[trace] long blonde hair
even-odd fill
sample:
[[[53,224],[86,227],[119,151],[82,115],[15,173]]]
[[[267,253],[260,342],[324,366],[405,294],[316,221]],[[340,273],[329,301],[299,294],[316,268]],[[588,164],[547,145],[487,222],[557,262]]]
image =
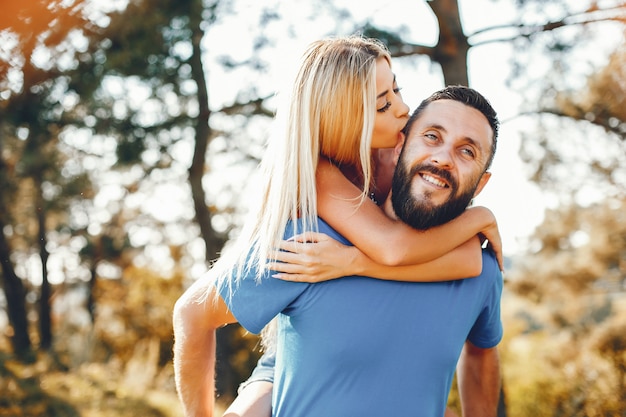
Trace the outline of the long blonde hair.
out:
[[[278,110],[276,120],[282,123],[281,131],[271,136],[261,164],[261,202],[257,207],[253,207],[238,239],[228,252],[223,254],[213,268],[217,273],[218,285],[227,285],[231,291],[245,273],[255,270],[257,280],[266,272],[266,261],[272,258],[271,252],[283,238],[287,222],[292,221],[294,225],[294,234],[315,230],[317,224],[316,169],[320,155],[338,164],[349,166],[359,173],[364,184],[369,184],[372,177],[371,154],[370,150],[376,110],[376,61],[384,58],[391,64],[389,52],[378,40],[354,36],[329,38],[313,42],[304,54],[285,108]],[[363,198],[366,198],[367,187],[363,187]]]

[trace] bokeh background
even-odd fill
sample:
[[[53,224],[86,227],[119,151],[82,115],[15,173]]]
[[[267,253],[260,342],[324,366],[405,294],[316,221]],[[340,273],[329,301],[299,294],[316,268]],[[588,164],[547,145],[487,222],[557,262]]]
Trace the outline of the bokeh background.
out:
[[[501,345],[504,407],[499,416],[626,416],[626,2],[617,0],[398,0],[394,1],[302,0],[295,2],[244,0],[1,0],[0,25],[0,416],[181,416],[173,382],[171,313],[175,301],[189,284],[198,278],[237,232],[250,201],[255,169],[264,150],[279,91],[308,43],[323,36],[359,33],[383,39],[394,55],[394,68],[406,102],[413,108],[430,93],[448,84],[469,84],[489,98],[503,122],[491,181],[476,202],[494,210],[504,239],[507,266],[503,302],[505,338]],[[247,377],[259,354],[258,339],[234,325],[219,332],[219,406],[230,402],[240,381]],[[458,397],[453,389],[449,405],[458,410]]]

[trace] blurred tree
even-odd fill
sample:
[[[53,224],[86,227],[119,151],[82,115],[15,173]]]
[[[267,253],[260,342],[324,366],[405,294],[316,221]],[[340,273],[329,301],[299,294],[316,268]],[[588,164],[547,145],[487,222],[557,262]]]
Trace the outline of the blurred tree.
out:
[[[553,390],[549,402],[560,406],[567,415],[589,415],[572,413],[573,409],[585,414],[591,410],[602,415],[621,415],[626,408],[624,385],[624,340],[623,324],[626,313],[624,306],[624,291],[626,284],[626,195],[619,198],[609,198],[588,207],[573,206],[547,211],[544,222],[536,230],[531,247],[535,250],[516,261],[515,268],[508,273],[507,288],[531,303],[523,309],[528,335],[538,332],[551,334],[556,343],[562,345],[550,350],[560,352],[549,357],[534,356],[539,363],[550,362],[549,366],[560,372],[576,371],[558,378],[569,383],[559,383],[561,394]],[[566,344],[571,352],[570,357],[564,354]],[[605,401],[609,396],[616,401]],[[600,378],[597,373],[602,373],[606,377]]]
[[[601,328],[596,334],[595,347],[600,356],[611,362],[616,372],[616,380],[615,393],[621,393],[621,402],[620,407],[622,411],[626,410],[626,377],[626,324],[621,320],[616,320]]]
[[[7,46],[8,54],[0,62],[0,94],[2,101],[0,108],[0,122],[4,140],[3,165],[4,183],[2,199],[6,210],[2,211],[5,216],[2,232],[3,249],[10,253],[3,254],[3,275],[9,313],[13,334],[13,346],[15,353],[19,355],[30,349],[24,292],[20,287],[12,262],[19,256],[13,251],[18,240],[23,240],[22,248],[27,253],[32,246],[37,247],[41,264],[41,282],[39,298],[39,347],[48,350],[52,343],[52,336],[50,316],[50,289],[47,270],[49,215],[54,212],[59,213],[65,209],[68,196],[57,189],[82,178],[59,180],[58,161],[61,156],[56,146],[59,130],[58,122],[59,92],[53,88],[63,83],[63,73],[69,69],[64,67],[63,60],[71,56],[71,33],[79,28],[88,27],[88,22],[82,13],[82,1],[61,5],[51,5],[44,1],[10,3],[0,21],[0,37]],[[18,201],[17,194],[23,190],[25,185],[32,194],[19,201],[27,204],[18,207],[8,203]],[[20,213],[24,209],[30,210],[30,214]],[[9,247],[9,242],[14,242],[13,248]]]
[[[626,287],[626,215],[626,198],[608,199],[587,207],[572,206],[548,211],[544,221],[536,230],[531,246],[535,251],[519,261],[508,287],[538,303],[551,301],[550,305],[558,306],[559,310],[567,306],[577,309],[569,300],[597,291],[615,291]],[[575,324],[569,320],[555,316],[559,322],[565,325]]]
[[[626,198],[626,114],[624,108],[626,73],[624,69],[626,50],[623,43],[610,55],[605,66],[589,72],[584,83],[563,83],[573,70],[567,63],[564,45],[556,43],[562,50],[553,63],[551,76],[547,77],[542,89],[536,128],[528,130],[522,143],[522,155],[533,171],[533,180],[560,202],[559,207],[548,211],[543,222],[536,230],[529,244],[530,253],[518,261],[509,282],[509,288],[547,311],[547,316],[536,320],[554,328],[553,332],[568,340],[578,353],[575,363],[580,372],[568,377],[572,384],[569,388],[570,395],[552,399],[570,414],[595,412],[604,415],[623,415],[626,405],[624,401],[623,328],[624,310],[621,306],[626,282],[626,219],[624,215]],[[567,360],[553,357],[556,367],[562,367]],[[591,374],[605,373],[604,384],[596,383],[599,377]],[[585,394],[572,395],[578,390]]]
[[[467,56],[470,49],[491,43],[511,43],[519,50],[527,49],[528,45],[543,37],[548,38],[553,42],[549,44],[551,54],[556,54],[559,48],[566,48],[569,36],[558,33],[565,28],[583,27],[609,22],[626,23],[626,5],[620,5],[600,7],[596,2],[590,0],[587,9],[580,11],[580,5],[562,0],[550,0],[550,7],[557,12],[549,14],[540,12],[547,4],[542,0],[517,0],[519,19],[518,23],[484,27],[472,33],[466,33],[460,14],[458,0],[436,0],[425,2],[431,9],[437,21],[439,31],[438,42],[433,46],[411,43],[402,38],[401,34],[377,27],[368,22],[363,25],[361,30],[364,34],[384,40],[394,57],[427,56],[433,63],[438,64],[441,68],[445,85],[461,84],[468,85]],[[523,71],[523,64],[517,63],[518,71]],[[537,22],[537,15],[544,21]]]
[[[207,81],[210,71],[203,62],[204,49],[201,44],[206,32],[221,15],[229,13],[227,4],[219,1],[205,2],[198,0],[174,1],[133,1],[122,11],[111,15],[111,23],[104,32],[106,43],[103,49],[102,70],[104,82],[116,83],[128,90],[117,96],[102,86],[97,95],[82,103],[84,114],[95,114],[93,129],[95,133],[117,139],[117,169],[127,170],[139,165],[146,175],[137,182],[148,180],[153,173],[170,170],[174,172],[188,161],[178,161],[172,157],[181,143],[192,143],[193,154],[187,171],[194,211],[194,217],[204,244],[204,256],[207,265],[216,258],[234,225],[230,224],[222,231],[215,230],[213,217],[217,210],[209,202],[217,199],[206,186],[205,175],[211,168],[207,155],[209,143],[217,137],[228,138],[236,133],[213,129],[211,119],[214,114],[245,118],[247,123],[258,114],[265,118],[272,113],[263,107],[263,98],[233,103],[224,108],[211,109]],[[231,369],[241,348],[236,348],[233,341],[240,332],[235,325],[218,331],[218,372],[220,376],[218,391],[228,397],[232,397],[240,380],[246,376]],[[128,94],[132,94],[131,88],[146,95],[144,102],[134,106]],[[239,151],[241,161],[250,158],[246,152]],[[230,151],[237,142],[231,140]]]
[[[609,133],[615,135],[618,140],[626,141],[626,87],[623,83],[626,79],[626,46],[622,44],[609,58],[608,64],[590,77],[583,92],[567,91],[561,91],[556,95],[553,109],[545,108],[546,113],[552,110],[555,114],[565,116],[573,119],[592,123],[602,127]]]
[[[95,288],[98,266],[105,258],[110,263],[121,260],[121,251],[130,247],[126,232],[131,217],[118,208],[119,227],[112,223],[105,227],[97,208],[84,199],[95,197],[90,180],[95,180],[114,164],[123,172],[132,173],[135,166],[140,168],[141,175],[128,175],[122,196],[136,192],[145,193],[141,183],[156,184],[161,172],[182,167],[174,157],[181,143],[192,143],[193,155],[188,175],[195,212],[195,222],[203,239],[207,264],[216,257],[232,224],[217,232],[211,223],[215,206],[209,205],[203,181],[206,171],[207,147],[212,139],[229,135],[211,128],[206,69],[202,61],[204,32],[220,13],[228,13],[228,6],[191,1],[140,1],[130,3],[123,12],[109,11],[108,15],[93,9],[93,3],[82,1],[50,5],[45,0],[12,4],[3,16],[0,34],[8,47],[0,65],[0,94],[2,98],[2,132],[14,145],[13,153],[3,152],[3,157],[13,156],[14,160],[2,164],[7,186],[3,188],[3,203],[16,200],[9,192],[29,189],[28,206],[33,212],[20,211],[18,220],[10,219],[5,211],[2,245],[3,281],[13,333],[14,349],[17,353],[30,349],[24,289],[10,259],[27,256],[37,246],[42,267],[39,310],[40,348],[48,349],[52,342],[48,269],[49,247],[70,244],[83,259],[83,267],[90,270],[89,288]],[[224,114],[268,117],[272,112],[263,108],[263,98],[231,103],[220,111]],[[237,383],[235,377],[224,371],[225,390],[232,393]],[[131,222],[156,225],[155,230],[163,230],[163,223],[139,216]],[[117,157],[112,164],[106,148],[114,138]],[[222,364],[228,364],[231,352],[221,343]],[[93,298],[89,296],[87,308],[93,314]],[[9,245],[20,238],[22,243],[18,249]],[[228,142],[230,150],[238,146],[236,140]],[[5,234],[11,230],[19,232],[7,239]],[[61,215],[67,208],[75,217]],[[58,239],[55,243],[48,240],[52,234]],[[122,87],[122,94],[116,93],[116,87]],[[191,237],[196,234],[190,224]]]
[[[121,95],[102,85],[97,94],[83,103],[82,113],[95,115],[93,129],[95,133],[115,138],[116,142],[118,169],[138,165],[150,175],[153,170],[164,171],[181,162],[173,158],[180,144],[191,142],[193,151],[187,177],[190,187],[195,219],[205,246],[205,258],[207,262],[213,261],[224,244],[233,225],[229,225],[223,232],[213,227],[213,216],[216,210],[209,202],[217,198],[208,195],[202,179],[211,168],[207,156],[208,145],[216,138],[229,138],[238,132],[219,130],[212,126],[220,124],[210,120],[213,115],[243,116],[252,120],[256,115],[271,116],[272,112],[263,106],[263,98],[256,97],[213,109],[209,107],[210,98],[207,81],[210,71],[203,62],[203,54],[208,53],[201,43],[210,27],[223,15],[230,13],[228,4],[219,1],[205,2],[198,0],[172,1],[168,0],[150,1],[133,1],[122,11],[110,15],[111,22],[104,32],[107,41],[103,44],[101,69],[105,83],[124,89]],[[137,103],[128,102],[129,94],[137,94]],[[237,151],[237,141],[231,139],[233,143],[227,151]],[[249,154],[238,149],[243,158],[249,158]]]
[[[550,51],[551,60],[546,66],[550,69],[542,83],[524,86],[528,92],[528,116],[536,125],[523,133],[521,155],[532,171],[532,179],[559,204],[553,209],[548,211],[543,222],[536,230],[530,242],[528,254],[519,256],[509,277],[508,288],[531,301],[529,318],[535,330],[546,327],[554,339],[563,343],[554,349],[563,352],[566,344],[574,348],[571,356],[560,354],[550,358],[535,356],[537,360],[555,370],[555,377],[562,381],[558,390],[543,391],[555,412],[570,415],[623,415],[626,409],[622,357],[620,323],[624,320],[623,292],[626,287],[626,218],[623,214],[626,197],[626,116],[624,106],[626,76],[624,39],[610,55],[605,66],[597,66],[597,56],[573,60],[575,48],[585,43],[583,34],[598,36],[585,21],[576,22],[586,15],[597,21],[611,15],[613,27],[604,25],[604,30],[618,40],[626,22],[623,3],[603,11],[594,1],[583,14],[573,14],[569,19],[581,30],[535,42]],[[530,53],[518,62],[521,72],[534,55]],[[576,72],[582,67],[588,69],[583,75]]]
[[[0,262],[2,266],[2,281],[5,297],[7,301],[7,309],[9,321],[11,328],[9,335],[14,352],[21,356],[25,356],[31,349],[31,341],[28,329],[28,323],[25,297],[26,293],[21,279],[16,273],[11,258],[12,249],[5,232],[11,223],[10,212],[7,202],[11,200],[10,195],[13,190],[13,184],[9,170],[9,164],[2,158],[0,158],[0,179],[3,185],[0,200]],[[0,154],[5,154],[3,144],[5,143],[3,137],[0,137]]]
[[[533,179],[543,188],[554,193],[567,204],[574,202],[579,204],[590,199],[596,199],[604,195],[613,196],[626,196],[626,118],[624,98],[626,94],[626,49],[625,43],[609,57],[607,65],[588,77],[586,85],[580,89],[562,88],[558,90],[550,82],[545,88],[539,111],[541,116],[537,121],[537,128],[524,136],[521,154],[533,172]],[[552,132],[557,129],[563,133],[557,136]]]

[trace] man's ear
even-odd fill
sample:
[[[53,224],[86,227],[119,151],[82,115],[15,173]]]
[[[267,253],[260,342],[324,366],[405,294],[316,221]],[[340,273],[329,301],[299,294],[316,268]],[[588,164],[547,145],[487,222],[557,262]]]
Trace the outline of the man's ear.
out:
[[[491,173],[487,171],[483,173],[479,181],[476,189],[473,196],[474,198],[480,193],[491,177]]]
[[[398,160],[406,139],[405,133],[401,132],[397,143],[394,149],[394,161],[397,165]]]

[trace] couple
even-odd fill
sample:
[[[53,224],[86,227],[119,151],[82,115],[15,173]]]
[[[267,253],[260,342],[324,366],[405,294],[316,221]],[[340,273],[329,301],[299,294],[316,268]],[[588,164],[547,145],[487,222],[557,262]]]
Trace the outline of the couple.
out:
[[[496,345],[501,337],[499,310],[501,276],[496,259],[489,251],[482,253],[482,274],[479,278],[441,282],[442,278],[454,279],[453,270],[464,266],[451,263],[438,263],[439,282],[426,283],[388,282],[355,276],[315,284],[283,281],[272,277],[273,272],[248,264],[233,273],[242,279],[227,279],[211,284],[211,279],[221,271],[213,269],[201,282],[209,288],[209,294],[194,306],[188,295],[183,296],[175,309],[175,363],[179,393],[189,415],[212,415],[215,329],[238,319],[249,331],[258,332],[278,315],[277,357],[273,407],[274,415],[342,416],[347,415],[443,415],[455,365],[460,354],[459,379],[464,415],[494,415],[499,383]],[[419,233],[419,237],[442,236],[436,230],[447,230],[447,240],[453,249],[468,238],[463,235],[479,223],[480,211],[465,209],[471,198],[481,190],[489,178],[488,168],[495,150],[497,127],[495,112],[482,96],[467,88],[451,87],[435,94],[420,105],[411,118],[402,135],[405,142],[391,194],[384,204],[386,215],[406,221],[415,227],[429,229]],[[376,76],[376,118],[369,133],[355,138],[368,144],[356,149],[363,154],[376,147],[385,148],[391,136],[383,144],[381,126],[389,126],[388,109],[395,109],[398,122],[404,124],[406,113],[391,72],[389,56],[369,44],[366,49],[374,60],[347,70],[336,82],[328,82],[334,91],[339,89],[337,83],[364,68],[371,68],[363,78]],[[330,200],[346,200],[315,161],[320,215],[331,224],[333,212],[322,212]],[[360,249],[362,242],[348,234],[349,224],[334,223],[332,228],[320,219],[316,225],[319,231],[348,244],[335,230],[350,238]],[[434,247],[442,244],[432,239],[421,245],[405,245],[394,252],[437,252]],[[180,368],[190,369],[203,377],[200,384],[181,377]],[[292,236],[291,227],[299,231],[316,229],[297,221],[289,223],[285,236]],[[290,263],[271,267],[284,272],[290,272],[292,258],[280,254],[273,257]],[[193,338],[201,348],[191,351],[178,348]],[[360,270],[357,274],[381,277],[373,267]],[[409,265],[395,268],[395,277],[406,277]],[[321,146],[320,154],[330,157],[334,149]],[[361,119],[362,129],[365,133],[372,125]],[[369,175],[363,175],[360,185],[369,184]],[[385,245],[393,247],[399,239],[390,239]],[[290,180],[274,175],[273,180]]]

